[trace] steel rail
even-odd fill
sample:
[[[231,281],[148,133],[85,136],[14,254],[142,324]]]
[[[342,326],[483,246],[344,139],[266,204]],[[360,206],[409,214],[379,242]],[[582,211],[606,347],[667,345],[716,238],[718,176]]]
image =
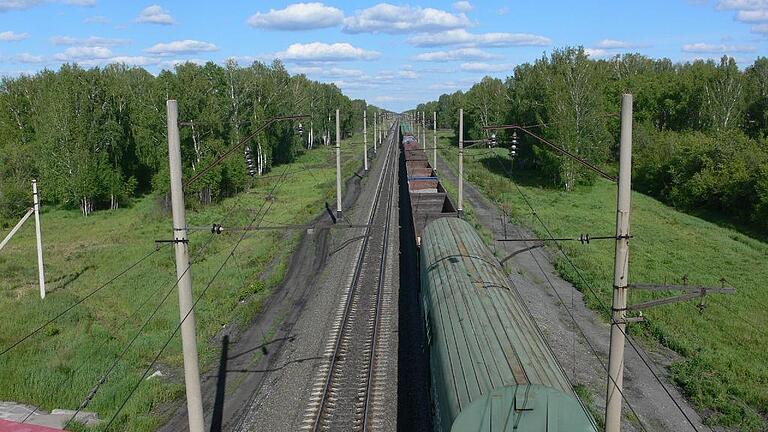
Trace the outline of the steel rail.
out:
[[[394,144],[391,141],[382,169],[382,174],[379,178],[376,188],[376,193],[368,217],[368,222],[358,258],[355,265],[355,269],[349,293],[345,303],[342,321],[339,328],[339,332],[336,338],[329,368],[320,399],[320,401],[312,428],[313,432],[321,429],[321,424],[336,369],[339,353],[345,334],[345,329],[348,325],[351,314],[351,306],[357,290],[365,258],[371,231],[373,226],[373,222],[384,185],[384,180],[390,167],[390,161],[393,151]]]
[[[396,170],[390,168],[390,180],[389,199],[387,199],[387,208],[384,229],[383,249],[381,256],[379,272],[379,277],[376,296],[376,305],[371,350],[368,361],[369,368],[368,369],[367,383],[363,409],[363,422],[362,424],[364,432],[368,430],[369,410],[369,402],[372,389],[377,340],[379,334],[380,322],[380,317],[382,309],[382,301],[386,269],[386,261],[388,257],[388,246],[391,222],[392,210],[392,195],[395,185],[395,176]]]

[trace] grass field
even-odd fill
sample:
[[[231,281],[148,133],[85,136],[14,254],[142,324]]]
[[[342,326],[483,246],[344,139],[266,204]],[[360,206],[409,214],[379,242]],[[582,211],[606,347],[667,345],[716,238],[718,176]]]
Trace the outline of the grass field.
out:
[[[46,209],[42,216],[44,234],[48,296],[41,302],[38,292],[33,223],[29,222],[0,254],[0,318],[0,352],[149,253],[145,261],[0,358],[0,399],[34,404],[48,410],[55,408],[76,409],[147,319],[148,323],[85,410],[97,412],[101,419],[110,419],[177,325],[179,317],[173,250],[169,245],[154,253],[154,240],[171,238],[171,216],[160,211],[159,197],[151,196],[138,199],[131,208],[96,212],[85,219],[78,211]],[[283,277],[289,257],[299,237],[299,233],[287,234],[283,231],[259,231],[245,239],[196,307],[198,345],[203,366],[212,366],[219,351],[212,339],[225,326],[242,326],[257,313],[264,298]],[[262,225],[307,223],[314,218],[335,195],[335,165],[332,147],[320,147],[302,154],[295,163],[274,168],[269,176],[280,175],[286,167],[288,175],[275,191]],[[161,421],[157,407],[166,402],[183,396],[181,346],[178,334],[155,366],[167,377],[144,382],[117,418],[113,430],[152,431]],[[256,179],[251,190],[212,206],[187,214],[190,227],[209,227],[213,222],[229,226],[247,226],[279,177]],[[240,233],[213,236],[206,230],[190,233],[194,297],[200,295],[233,247]],[[362,165],[362,148],[342,142],[345,179]],[[158,314],[148,320],[155,308]]]
[[[684,358],[671,366],[671,375],[687,395],[705,414],[708,423],[727,426],[740,431],[767,431],[768,399],[768,330],[765,325],[768,314],[768,268],[765,264],[768,253],[768,244],[673,209],[645,195],[632,193],[632,204],[629,282],[678,283],[683,275],[688,275],[689,284],[719,286],[721,277],[738,290],[737,295],[708,295],[704,312],[700,314],[695,301],[658,307],[646,312],[647,323],[631,325],[630,332],[651,347],[658,342],[680,353]],[[547,182],[532,171],[512,171],[506,150],[466,149],[465,175],[491,199],[507,207],[516,221],[531,228],[542,238],[549,237],[513,183],[518,185],[537,213],[555,237],[577,237],[584,232],[593,235],[613,235],[615,230],[616,186],[606,181],[568,193],[547,186]],[[583,276],[583,280],[561,254],[553,253],[558,271],[584,293],[589,305],[607,319],[605,306],[610,304],[612,290],[614,241],[594,241],[588,245],[572,242],[561,243],[565,251]],[[456,150],[450,147],[453,137],[445,134],[440,137],[441,155],[455,168],[457,164]],[[677,294],[672,292],[650,294],[636,289],[630,293],[630,303]]]

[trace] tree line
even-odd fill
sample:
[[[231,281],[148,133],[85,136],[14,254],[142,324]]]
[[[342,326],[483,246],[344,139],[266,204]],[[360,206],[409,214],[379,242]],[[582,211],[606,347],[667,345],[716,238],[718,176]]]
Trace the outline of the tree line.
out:
[[[581,47],[557,49],[533,62],[517,66],[505,80],[487,77],[467,91],[441,95],[438,100],[419,105],[418,110],[437,111],[439,127],[457,130],[459,108],[465,108],[465,132],[467,139],[487,138],[490,134],[481,127],[499,123],[530,125],[536,133],[592,161],[614,169],[618,156],[620,98],[623,92],[634,94],[634,138],[633,187],[682,209],[712,211],[737,222],[768,228],[768,73],[768,58],[761,57],[741,71],[733,58],[676,63],[668,59],[653,59],[637,54],[627,54],[599,60],[590,59]],[[522,137],[514,164],[517,169],[538,169],[552,185],[568,190],[594,181],[594,175],[572,161],[539,147],[529,137]]]
[[[366,109],[366,101],[349,99],[335,85],[315,82],[302,75],[290,75],[279,60],[268,65],[258,62],[244,67],[231,60],[223,65],[185,63],[153,75],[142,68],[117,64],[86,69],[74,64],[63,65],[58,71],[44,70],[35,74],[0,80],[0,218],[16,217],[31,205],[30,179],[37,178],[41,185],[43,201],[49,204],[80,209],[85,215],[96,209],[118,208],[138,195],[168,192],[167,138],[165,104],[167,99],[178,99],[183,166],[186,176],[192,175],[274,116],[297,114],[310,115],[306,120],[278,122],[260,132],[250,144],[258,161],[258,173],[263,174],[276,165],[289,162],[303,149],[330,143],[335,137],[335,110],[340,108],[342,136],[362,128],[362,110]],[[198,204],[207,204],[240,191],[249,183],[243,157],[232,157],[206,174],[187,191]],[[368,116],[380,109],[368,105]],[[297,134],[300,122],[304,133]]]

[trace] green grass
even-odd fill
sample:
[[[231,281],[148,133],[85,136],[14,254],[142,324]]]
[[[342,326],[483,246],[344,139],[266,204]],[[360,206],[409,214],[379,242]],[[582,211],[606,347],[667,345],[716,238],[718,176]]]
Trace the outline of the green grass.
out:
[[[690,284],[718,286],[722,277],[739,291],[734,295],[712,295],[707,297],[705,310],[700,314],[695,301],[658,307],[646,312],[647,323],[631,325],[630,332],[641,339],[649,350],[658,342],[683,356],[670,367],[671,376],[689,398],[704,414],[708,423],[727,426],[742,431],[767,431],[768,397],[768,332],[765,325],[768,314],[768,291],[765,287],[768,280],[768,244],[740,233],[675,210],[648,196],[632,192],[630,262],[629,277],[631,282],[678,283],[683,275],[688,275]],[[512,217],[518,222],[532,228],[542,239],[548,236],[512,183],[517,183],[543,221],[556,237],[577,237],[582,233],[611,236],[615,231],[616,186],[604,180],[568,193],[549,186],[533,171],[516,171],[509,177],[511,166],[504,150],[467,149],[465,161],[465,176],[490,198],[512,210]],[[608,318],[604,306],[610,304],[612,290],[614,241],[594,241],[589,246],[573,242],[563,243],[564,250],[584,276],[586,284],[561,255],[555,253],[558,272],[584,293],[589,306]],[[630,293],[630,303],[676,294],[672,292],[654,294],[635,290]],[[442,156],[456,168],[456,150],[442,149]],[[453,137],[443,134],[439,145],[448,146]]]
[[[55,408],[76,409],[168,291],[170,296],[85,410],[97,412],[102,419],[110,419],[178,323],[179,315],[172,247],[165,247],[146,261],[0,358],[0,399],[34,404],[48,410]],[[137,200],[131,208],[96,212],[85,219],[78,211],[46,209],[42,216],[44,234],[48,296],[41,302],[38,292],[33,223],[28,223],[0,254],[0,318],[0,352],[154,249],[154,240],[171,238],[171,216],[160,211],[159,197],[151,196]],[[260,231],[246,238],[196,308],[198,346],[203,367],[214,366],[219,350],[214,338],[223,326],[244,326],[258,312],[265,296],[281,281],[300,232]],[[335,195],[335,153],[327,146],[303,153],[288,169],[292,173],[278,188],[263,225],[307,223],[314,218]],[[168,376],[144,382],[122,411],[111,430],[152,431],[162,422],[158,406],[184,396],[180,339],[177,335],[156,366]],[[256,180],[251,191],[187,214],[189,225],[206,227],[215,222],[231,226],[246,226],[278,178]],[[198,296],[234,246],[238,233],[218,235],[192,270],[194,296]],[[349,177],[362,164],[359,146],[350,147],[348,139],[343,145],[344,177]],[[192,257],[211,238],[209,231],[190,233],[190,245]],[[148,297],[150,301],[133,317],[132,312]],[[271,174],[280,174],[285,166],[276,167]],[[222,218],[235,206],[228,220]]]

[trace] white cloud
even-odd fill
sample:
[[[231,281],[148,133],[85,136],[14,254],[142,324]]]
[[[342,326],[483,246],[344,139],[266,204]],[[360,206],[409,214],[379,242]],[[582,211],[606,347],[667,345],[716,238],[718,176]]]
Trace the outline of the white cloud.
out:
[[[183,54],[218,51],[218,47],[212,43],[194,40],[181,40],[164,43],[159,43],[149,48],[145,49],[146,52],[159,55]]]
[[[50,38],[50,42],[54,45],[73,46],[87,46],[92,47],[103,46],[101,47],[128,45],[131,41],[124,39],[115,39],[93,36],[82,39],[66,36],[55,36]]]
[[[362,70],[333,67],[328,68],[319,66],[295,66],[289,68],[291,73],[336,78],[363,78],[367,76]]]
[[[252,27],[276,30],[307,30],[331,27],[339,25],[343,22],[344,14],[340,9],[334,7],[326,6],[321,3],[315,2],[313,3],[298,3],[292,4],[283,9],[278,10],[272,9],[266,13],[257,13],[249,18],[246,22]]]
[[[602,48],[585,48],[584,51],[587,56],[596,59],[605,58],[611,56],[612,54],[608,49]]]
[[[286,61],[302,62],[325,61],[366,60],[371,60],[379,57],[380,53],[375,51],[371,51],[356,47],[348,43],[338,43],[328,44],[320,42],[307,43],[309,44],[296,43],[291,45],[284,51],[276,53],[276,56]]]
[[[0,0],[0,12],[4,12],[12,10],[16,10],[30,8],[39,4],[42,3],[42,0]]]
[[[29,38],[30,35],[27,33],[16,33],[12,31],[5,31],[0,33],[0,41],[20,41]]]
[[[754,52],[756,47],[748,45],[730,45],[720,44],[698,43],[693,44],[687,44],[682,46],[682,51],[690,53],[723,53],[721,54],[739,52]]]
[[[96,5],[96,0],[59,0],[63,3],[68,5],[83,6],[91,7]]]
[[[42,56],[33,55],[28,53],[20,53],[14,57],[14,60],[21,63],[41,63],[45,62],[45,58]]]
[[[18,10],[30,8],[44,3],[44,0],[0,0],[0,12],[6,12],[12,10]],[[93,6],[96,4],[96,0],[48,0],[48,2],[55,2],[67,5],[82,6]]]
[[[511,12],[511,8],[507,7],[502,7],[498,9],[496,11],[498,15],[503,16],[508,14]]]
[[[77,61],[82,60],[103,59],[108,58],[113,56],[112,52],[108,48],[102,47],[72,47],[65,50],[64,52],[55,54],[54,59],[62,61]]]
[[[736,16],[737,20],[748,23],[768,21],[768,9],[762,9],[760,10],[739,10]]]
[[[85,18],[84,21],[85,23],[94,24],[108,24],[110,23],[110,19],[104,16],[90,16],[92,17]]]
[[[619,40],[609,39],[603,39],[596,44],[597,48],[610,49],[628,49],[640,47],[642,45],[635,44],[628,42]]]
[[[350,33],[382,33],[395,34],[417,32],[439,31],[466,27],[470,25],[469,19],[463,14],[453,14],[439,9],[404,6],[397,6],[386,3],[380,3],[372,7],[357,11],[355,16],[344,18],[344,31]]]
[[[515,68],[513,64],[495,64],[480,62],[469,62],[467,63],[462,63],[460,67],[462,71],[471,72],[482,72],[487,73],[494,72],[511,71]]]
[[[754,33],[764,34],[768,34],[768,24],[759,24],[752,27],[751,30]]]
[[[165,25],[174,25],[176,22],[168,11],[164,10],[160,5],[152,5],[147,7],[141,11],[139,17],[135,20],[140,23],[145,23]]]
[[[727,10],[736,11],[735,19],[745,23],[753,23],[768,22],[768,0],[719,0],[717,4],[716,8],[720,10]],[[760,33],[759,31],[755,31],[753,26],[753,32]]]
[[[474,9],[473,8],[473,7],[469,1],[464,0],[462,1],[457,1],[453,3],[453,8],[459,12],[465,13],[469,12]]]
[[[505,33],[501,32],[474,34],[469,32],[464,29],[457,29],[434,33],[426,33],[417,35],[407,40],[408,43],[420,47],[431,47],[455,45],[461,46],[482,47],[500,47],[523,46],[546,46],[551,44],[551,40],[546,37],[538,35],[523,33]]]
[[[163,69],[172,69],[177,66],[185,64],[190,63],[198,65],[204,65],[206,61],[199,59],[192,58],[188,59],[181,59],[167,60],[159,62],[158,65]]]
[[[428,52],[419,54],[413,57],[414,61],[435,62],[459,61],[464,60],[486,60],[499,57],[476,48],[464,48],[454,50]]]
[[[398,76],[402,78],[411,79],[415,79],[419,77],[418,73],[412,70],[400,70],[402,71],[398,71]]]
[[[755,10],[768,8],[768,0],[719,0],[717,4],[717,9],[726,10]]]

